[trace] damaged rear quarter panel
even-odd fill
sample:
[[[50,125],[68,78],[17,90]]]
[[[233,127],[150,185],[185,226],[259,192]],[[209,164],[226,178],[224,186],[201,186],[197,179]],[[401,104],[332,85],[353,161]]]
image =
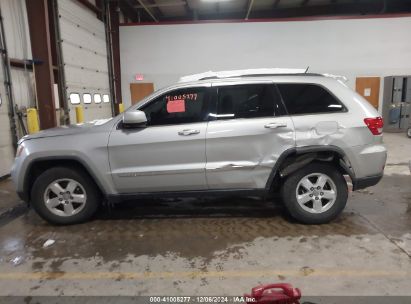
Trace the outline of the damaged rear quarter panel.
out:
[[[373,136],[364,122],[364,118],[369,117],[375,117],[379,116],[377,111],[357,94],[347,87],[332,79],[325,78],[318,80],[318,83],[331,91],[344,105],[347,109],[347,112],[324,113],[304,115],[291,115],[295,128],[296,143],[297,147],[314,146],[334,146],[343,150],[353,170],[356,177],[361,177],[370,175],[380,173],[382,169],[381,162],[385,163],[384,159],[385,149],[381,144],[382,136]],[[362,164],[361,151],[372,146],[378,146],[377,150],[371,149],[377,153],[376,158],[370,160],[370,169]],[[372,157],[375,155],[369,154],[367,155]]]

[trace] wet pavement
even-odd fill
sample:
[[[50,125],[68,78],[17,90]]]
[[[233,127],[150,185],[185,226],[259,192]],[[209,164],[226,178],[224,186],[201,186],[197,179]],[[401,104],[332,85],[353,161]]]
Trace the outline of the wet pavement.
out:
[[[350,194],[349,203],[342,216],[330,224],[318,226],[305,226],[293,222],[276,202],[265,202],[252,198],[159,200],[130,202],[111,209],[103,208],[94,220],[84,224],[72,226],[51,226],[38,217],[32,210],[18,214],[8,214],[8,221],[0,222],[0,295],[241,295],[260,283],[289,282],[301,288],[305,295],[411,295],[411,187],[411,177],[404,161],[395,161],[395,153],[406,153],[408,149],[392,147],[392,154],[383,179],[377,186]],[[0,204],[12,197],[8,182],[0,182],[0,189],[6,189],[7,193],[0,191]],[[47,247],[42,246],[48,239],[56,241]]]

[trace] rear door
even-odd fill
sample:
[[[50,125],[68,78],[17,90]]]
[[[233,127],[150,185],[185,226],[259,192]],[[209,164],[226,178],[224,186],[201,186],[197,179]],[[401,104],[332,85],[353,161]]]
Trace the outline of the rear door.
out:
[[[294,130],[292,121],[286,114],[277,89],[272,82],[243,83],[239,82],[233,83],[228,82],[215,84],[217,104],[216,113],[210,114],[215,120],[209,122],[206,139],[206,153],[207,157],[206,174],[209,189],[263,189],[276,162],[281,154],[286,150],[294,146]]]

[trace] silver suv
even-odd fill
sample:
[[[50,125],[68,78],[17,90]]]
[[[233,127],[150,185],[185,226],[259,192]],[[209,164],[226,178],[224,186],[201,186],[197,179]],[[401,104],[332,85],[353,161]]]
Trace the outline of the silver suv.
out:
[[[377,112],[370,104],[335,77],[289,70],[285,72],[265,71],[206,73],[183,78],[179,83],[156,92],[122,114],[107,120],[47,130],[25,137],[20,140],[12,172],[12,177],[21,198],[31,204],[41,217],[52,223],[59,224],[77,223],[89,219],[103,201],[111,203],[138,197],[225,195],[267,196],[273,193],[281,193],[283,203],[292,217],[305,224],[322,224],[334,219],[345,207],[348,195],[347,176],[351,178],[354,190],[374,185],[382,178],[386,157],[386,150],[382,143],[382,120]]]

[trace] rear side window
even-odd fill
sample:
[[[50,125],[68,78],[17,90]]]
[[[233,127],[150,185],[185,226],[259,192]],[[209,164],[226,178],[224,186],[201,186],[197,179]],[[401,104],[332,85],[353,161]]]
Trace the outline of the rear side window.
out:
[[[277,84],[277,85],[289,114],[291,115],[296,114],[306,114],[338,112],[342,112],[346,111],[345,107],[327,90],[320,86],[313,84]]]
[[[177,124],[198,122],[205,121],[208,117],[207,106],[208,108],[207,96],[208,96],[206,88],[200,87],[202,88],[191,88],[176,90],[168,93],[159,97],[142,108],[141,110],[145,112],[148,121],[147,124],[151,126]]]
[[[285,113],[281,103],[281,99],[273,84],[250,84],[248,85],[237,85],[222,87],[218,87],[217,118],[221,119],[240,118],[249,118],[268,117],[284,115]]]

